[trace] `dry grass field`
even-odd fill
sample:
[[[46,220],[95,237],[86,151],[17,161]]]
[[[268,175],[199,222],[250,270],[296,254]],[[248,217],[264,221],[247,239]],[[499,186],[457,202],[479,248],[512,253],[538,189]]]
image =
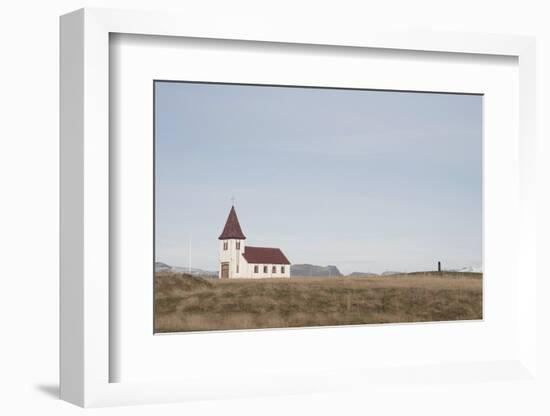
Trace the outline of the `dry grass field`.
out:
[[[260,280],[236,279],[227,280],[205,279],[182,274],[162,272],[155,275],[155,332],[175,332],[240,329],[297,327],[359,324],[467,320],[482,319],[482,274],[441,272],[413,273],[389,276],[363,277],[267,279]]]

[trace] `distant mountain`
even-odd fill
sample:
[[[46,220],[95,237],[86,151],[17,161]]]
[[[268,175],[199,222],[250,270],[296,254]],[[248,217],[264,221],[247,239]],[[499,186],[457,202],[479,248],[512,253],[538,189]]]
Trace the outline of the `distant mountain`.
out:
[[[161,262],[155,262],[155,272],[165,271],[169,271],[172,269],[171,266]]]
[[[216,271],[209,271],[201,269],[193,268],[190,269],[186,267],[173,266],[172,271],[180,273],[185,273],[193,275],[204,276],[218,276],[218,272]]]
[[[481,266],[477,267],[473,266],[470,266],[461,268],[457,269],[452,269],[447,271],[451,271],[458,272],[471,273],[482,273],[483,271],[482,267]]]
[[[179,273],[185,273],[190,274],[196,276],[201,276],[218,277],[218,271],[209,271],[201,269],[195,268],[191,268],[189,271],[189,268],[177,266],[171,266],[165,263],[161,262],[155,262],[155,272],[168,271]]]
[[[363,277],[378,276],[378,274],[369,272],[354,272],[352,273],[347,275],[347,277]]]
[[[340,272],[336,266],[330,265],[326,266],[322,266],[307,264],[293,264],[290,269],[290,273],[291,277],[293,276],[310,277],[338,277],[343,276]]]
[[[383,276],[388,276],[393,275],[402,274],[402,272],[394,271],[386,271],[380,274]]]

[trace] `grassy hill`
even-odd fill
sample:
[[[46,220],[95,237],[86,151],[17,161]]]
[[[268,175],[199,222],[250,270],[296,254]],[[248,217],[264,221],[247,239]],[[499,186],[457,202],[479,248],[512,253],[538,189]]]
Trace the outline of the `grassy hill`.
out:
[[[259,279],[206,279],[179,273],[161,272],[155,275],[155,332],[164,332],[293,327],[358,324],[464,320],[482,319],[482,275],[478,273],[435,272],[415,273],[385,276],[323,278]]]

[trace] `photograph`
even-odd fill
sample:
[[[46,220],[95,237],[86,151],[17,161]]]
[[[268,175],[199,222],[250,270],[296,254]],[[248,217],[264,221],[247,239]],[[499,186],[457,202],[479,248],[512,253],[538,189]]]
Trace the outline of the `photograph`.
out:
[[[154,150],[154,333],[166,333],[483,320],[483,94],[476,94],[281,85],[240,84],[188,81],[154,80]]]

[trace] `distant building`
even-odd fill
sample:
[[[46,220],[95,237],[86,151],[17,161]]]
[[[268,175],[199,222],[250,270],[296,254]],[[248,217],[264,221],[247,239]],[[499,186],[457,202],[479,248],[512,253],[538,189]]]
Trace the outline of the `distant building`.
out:
[[[245,241],[246,238],[242,231],[234,206],[232,206],[224,228],[219,238],[220,242],[219,249],[219,279],[234,278],[290,278],[290,262],[281,250],[277,248],[258,247],[246,246]]]

